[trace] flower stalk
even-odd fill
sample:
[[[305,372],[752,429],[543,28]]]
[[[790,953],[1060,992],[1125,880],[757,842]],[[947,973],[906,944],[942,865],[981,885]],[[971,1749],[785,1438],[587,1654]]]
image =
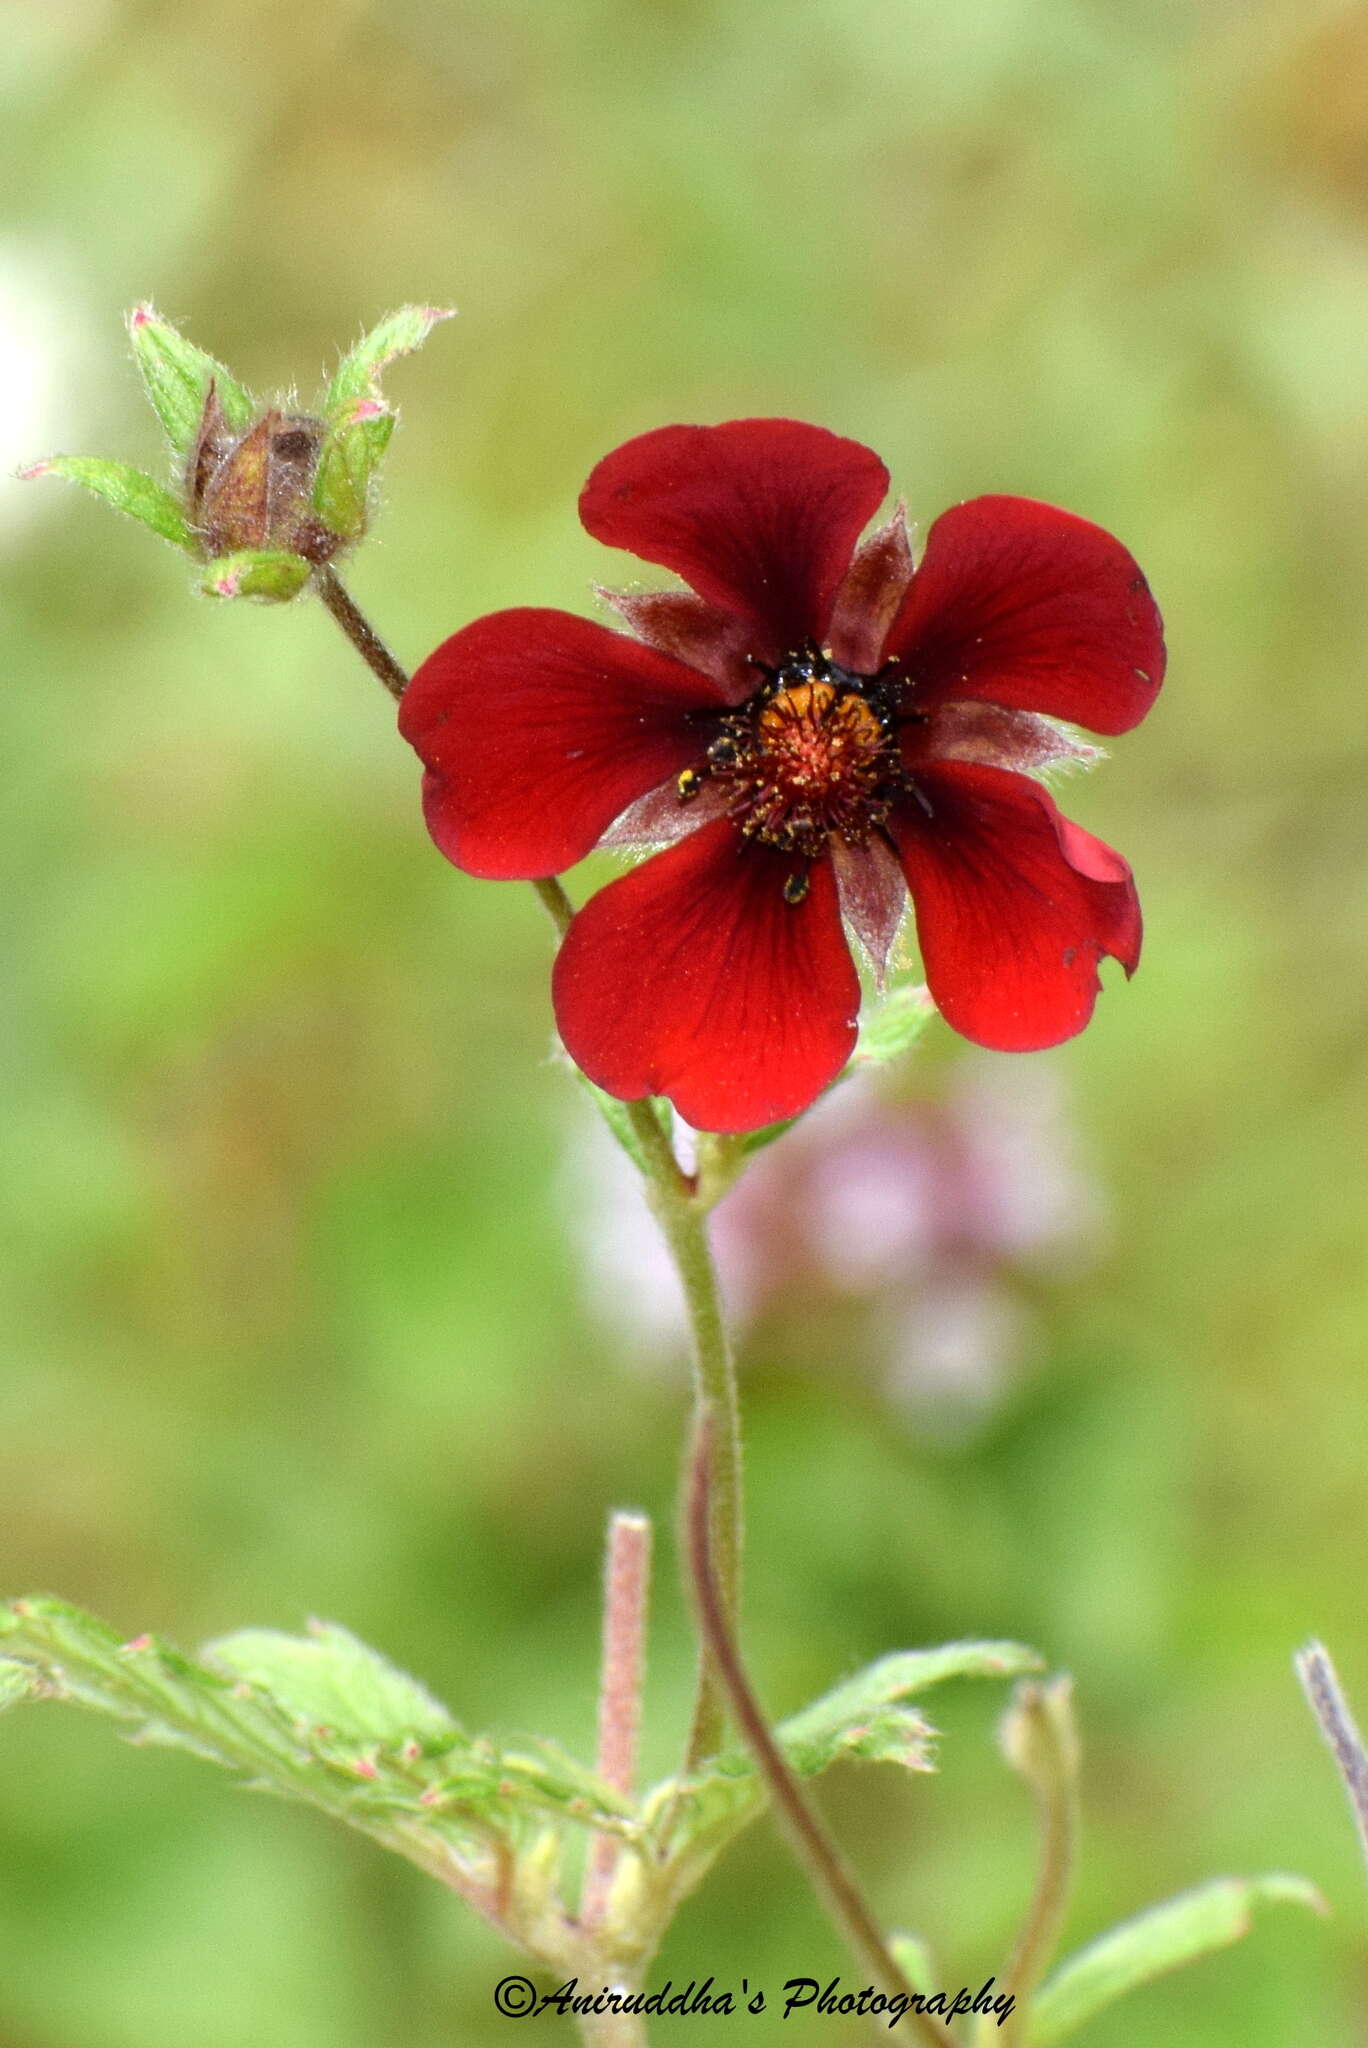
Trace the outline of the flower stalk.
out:
[[[396,702],[403,696],[409,677],[357,606],[332,568],[325,564],[314,573],[314,588],[331,615],[359,654]]]
[[[694,1385],[694,1414],[689,1471],[706,1436],[715,1448],[706,1463],[711,1485],[711,1546],[720,1597],[729,1623],[734,1626],[739,1607],[742,1536],[742,1472],[739,1406],[733,1360],[707,1232],[706,1213],[740,1165],[729,1160],[727,1180],[715,1172],[692,1178],[682,1170],[664,1125],[648,1099],[624,1104],[645,1179],[647,1198],[679,1274],[690,1326]],[[400,701],[411,680],[330,567],[317,569],[313,583],[331,616],[388,693]],[[721,1746],[725,1698],[704,1649],[684,1765],[686,1774]],[[558,878],[535,879],[533,886],[562,940],[575,911]]]

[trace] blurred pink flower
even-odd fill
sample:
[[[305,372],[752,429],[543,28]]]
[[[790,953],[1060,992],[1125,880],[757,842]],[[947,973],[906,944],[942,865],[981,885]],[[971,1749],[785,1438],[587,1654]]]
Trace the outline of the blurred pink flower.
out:
[[[1021,1063],[986,1055],[959,1061],[935,1093],[901,1101],[862,1075],[836,1088],[778,1144],[760,1154],[714,1216],[714,1241],[724,1292],[737,1325],[772,1324],[778,1351],[789,1319],[809,1320],[824,1302],[865,1305],[862,1343],[891,1398],[929,1432],[953,1435],[973,1426],[994,1404],[1013,1368],[1027,1358],[1037,1337],[1030,1284],[1079,1272],[1099,1250],[1104,1225],[1099,1188],[1080,1162],[1059,1074],[1048,1062]],[[624,1329],[636,1351],[649,1356],[683,1342],[683,1313],[674,1273],[651,1225],[630,1166],[602,1139],[590,1158],[575,1160],[577,1228],[586,1252],[595,1307]]]

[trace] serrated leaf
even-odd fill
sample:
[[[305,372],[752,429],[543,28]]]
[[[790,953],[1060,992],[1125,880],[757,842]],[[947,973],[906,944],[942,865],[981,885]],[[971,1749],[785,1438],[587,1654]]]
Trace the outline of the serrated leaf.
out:
[[[893,1760],[918,1771],[935,1768],[928,1746],[933,1731],[902,1703],[925,1688],[958,1676],[1006,1678],[1041,1668],[1036,1653],[1014,1642],[977,1640],[887,1656],[780,1725],[772,1732],[792,1767],[803,1777],[814,1776],[841,1757]],[[656,1784],[642,1803],[638,1833],[648,1846],[647,1853],[631,1860],[622,1879],[640,1925],[662,1930],[728,1844],[765,1807],[767,1792],[747,1751],[729,1751],[708,1761],[693,1777]]]
[[[454,1853],[468,1861],[496,1842],[512,1845],[550,1817],[631,1834],[629,1805],[585,1770],[544,1743],[511,1750],[463,1733],[449,1713],[417,1684],[343,1630],[323,1627],[298,1640],[269,1631],[245,1631],[211,1646],[212,1661],[191,1659],[146,1635],[124,1643],[105,1625],[61,1600],[35,1598],[0,1607],[0,1671],[20,1670],[28,1697],[70,1701],[129,1724],[136,1742],[180,1747],[221,1765],[255,1788],[315,1806],[428,1867]],[[23,1697],[7,1677],[7,1695]]]
[[[774,1728],[774,1736],[790,1765],[803,1778],[816,1776],[842,1757],[868,1761],[894,1761],[916,1771],[935,1769],[930,1744],[935,1731],[902,1703],[922,1690],[955,1677],[1007,1678],[1040,1668],[1041,1659],[1027,1647],[1012,1642],[974,1640],[921,1651],[893,1652]],[[657,1786],[643,1805],[644,1832],[662,1831],[670,1866],[662,1875],[678,1897],[685,1895],[724,1846],[764,1806],[766,1794],[748,1752],[731,1750],[711,1760],[691,1779]]]
[[[1318,1891],[1303,1879],[1276,1874],[1254,1879],[1220,1879],[1172,1899],[1115,1928],[1066,1961],[1048,1979],[1033,2002],[1027,2037],[1031,2048],[1053,2048],[1098,2013],[1133,1990],[1173,1970],[1234,1944],[1249,1933],[1254,1906],[1265,1903],[1294,1903],[1322,1912],[1326,1909]]]
[[[52,474],[77,483],[115,508],[133,518],[177,547],[192,551],[195,539],[176,498],[153,478],[125,463],[94,457],[60,455],[29,465],[18,473],[26,481]]]
[[[313,504],[329,531],[347,540],[357,539],[364,532],[369,514],[371,483],[392,437],[396,416],[371,399],[362,399],[350,414],[344,414],[329,430],[321,447],[313,489]]]
[[[910,1770],[929,1771],[934,1769],[932,1744],[935,1732],[915,1711],[892,1705],[874,1707],[857,1717],[835,1719],[828,1727],[812,1727],[809,1709],[800,1733],[791,1722],[775,1732],[788,1762],[800,1777],[816,1777],[843,1756],[859,1761],[892,1762]]]
[[[201,1654],[207,1663],[266,1692],[298,1724],[306,1728],[326,1728],[359,1741],[398,1747],[409,1739],[452,1743],[462,1738],[453,1718],[420,1684],[339,1625],[314,1621],[303,1638],[268,1629],[245,1629],[206,1644]]]
[[[910,1049],[921,1036],[937,1012],[927,989],[920,985],[905,985],[894,990],[861,1013],[857,1045],[851,1061],[852,1066],[888,1063]]]
[[[207,565],[199,586],[204,594],[224,599],[247,598],[272,602],[289,602],[302,591],[312,572],[311,564],[302,557],[285,551],[269,550],[246,550],[218,558]]]
[[[216,386],[218,401],[227,422],[237,433],[247,430],[256,409],[254,400],[221,363],[193,345],[149,305],[136,308],[128,323],[134,352],[150,400],[177,454],[184,457],[196,440],[211,384]]]
[[[1011,1641],[967,1640],[926,1650],[897,1652],[880,1659],[780,1725],[775,1733],[786,1751],[816,1755],[829,1745],[833,1756],[847,1748],[850,1732],[930,1687],[957,1677],[1013,1678],[1042,1669],[1042,1659],[1028,1647]]]
[[[324,413],[333,421],[360,400],[379,397],[378,376],[386,364],[398,356],[413,352],[422,345],[435,324],[452,316],[452,309],[406,306],[387,316],[343,358],[328,387],[324,401]]]

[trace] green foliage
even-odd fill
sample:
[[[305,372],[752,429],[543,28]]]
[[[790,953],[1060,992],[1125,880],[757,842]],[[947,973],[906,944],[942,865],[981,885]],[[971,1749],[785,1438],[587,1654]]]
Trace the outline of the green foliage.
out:
[[[922,1724],[908,1725],[909,1757],[898,1757],[898,1719],[903,1703],[934,1686],[958,1678],[1012,1678],[1041,1669],[1042,1661],[1036,1652],[1015,1642],[970,1640],[924,1650],[890,1653],[783,1723],[777,1732],[795,1768],[806,1776],[826,1768],[840,1754],[893,1756],[913,1768],[927,1768],[925,1761],[912,1761],[919,1749],[917,1733],[929,1733]]]
[[[135,308],[129,324],[134,353],[150,400],[177,455],[186,456],[197,438],[211,387],[215,390],[228,426],[240,434],[250,425],[256,407],[253,399],[224,366],[188,340],[149,306]]]
[[[452,316],[452,309],[406,306],[387,316],[344,356],[330,382],[323,401],[323,412],[331,423],[350,413],[358,401],[379,399],[379,374],[392,359],[418,350],[436,324]]]
[[[218,558],[207,565],[199,585],[204,594],[226,599],[253,598],[268,602],[289,602],[300,594],[312,574],[312,565],[302,557],[280,550],[245,550]]]
[[[320,451],[313,491],[313,504],[327,528],[347,542],[363,534],[369,518],[373,482],[396,425],[396,414],[376,408],[375,401],[362,400],[350,416],[345,415],[328,428]]]
[[[916,1044],[937,1012],[925,985],[907,984],[898,987],[862,1011],[856,1048],[852,1058],[851,1066],[883,1065],[897,1059]]]
[[[813,1779],[841,1760],[891,1762],[918,1773],[934,1771],[934,1729],[905,1703],[930,1687],[958,1677],[1006,1678],[1041,1668],[1037,1653],[1019,1644],[1002,1641],[964,1641],[929,1650],[893,1653],[868,1667],[773,1728],[774,1737],[787,1762],[800,1778]],[[657,1848],[630,1880],[633,1887],[654,1897],[654,1907],[642,1916],[664,1927],[677,1901],[694,1888],[719,1853],[767,1803],[768,1794],[747,1751],[731,1750],[713,1759],[693,1778],[659,1784],[642,1802],[643,1829]]]
[[[196,1660],[145,1635],[125,1642],[103,1624],[63,1601],[40,1596],[0,1607],[0,1706],[27,1698],[69,1701],[129,1723],[138,1742],[185,1748],[264,1790],[311,1804],[419,1861],[432,1861],[443,1848],[464,1853],[473,1837],[513,1844],[532,1823],[555,1817],[618,1831],[625,1824],[626,1805],[588,1773],[542,1743],[511,1750],[469,1736],[422,1687],[339,1627],[317,1623],[303,1639],[263,1630],[246,1630],[211,1643]]]
[[[194,535],[173,493],[144,473],[124,463],[103,458],[59,455],[26,466],[20,473],[24,481],[52,474],[75,482],[179,548],[193,549]]]
[[[1323,1913],[1325,1904],[1314,1887],[1298,1877],[1276,1874],[1252,1879],[1220,1879],[1184,1893],[1116,1927],[1063,1963],[1042,1987],[1033,2004],[1027,2036],[1029,2048],[1053,2048],[1117,1999],[1167,1973],[1232,1945],[1249,1933],[1255,1906],[1268,1903],[1292,1903]]]
[[[635,1807],[544,1740],[512,1747],[469,1736],[426,1689],[338,1625],[314,1622],[303,1637],[252,1628],[217,1639],[192,1659],[146,1635],[128,1641],[67,1602],[36,1596],[0,1606],[0,1708],[38,1699],[68,1701],[127,1723],[136,1742],[183,1748],[232,1772],[253,1788],[312,1805],[442,1877],[489,1912],[495,1886],[505,1932],[544,1959],[563,1960],[573,1916],[555,1904],[560,1829],[608,1831],[624,1841],[611,1914],[616,1957],[639,1960],[654,1950],[678,1905],[743,1826],[763,1809],[767,1796],[748,1753],[730,1750],[689,1780],[657,1784]],[[905,1703],[929,1686],[960,1676],[1003,1677],[1038,1668],[1036,1654],[1012,1642],[965,1642],[930,1651],[894,1654],[845,1682],[775,1729],[777,1742],[797,1774],[812,1779],[842,1759],[896,1763],[909,1770],[931,1772],[933,1729]]]
[[[344,1737],[392,1744],[417,1739],[448,1744],[456,1731],[451,1716],[417,1681],[390,1665],[341,1626],[315,1621],[303,1638],[265,1629],[244,1629],[204,1645],[203,1660],[271,1696],[300,1727],[331,1727]]]

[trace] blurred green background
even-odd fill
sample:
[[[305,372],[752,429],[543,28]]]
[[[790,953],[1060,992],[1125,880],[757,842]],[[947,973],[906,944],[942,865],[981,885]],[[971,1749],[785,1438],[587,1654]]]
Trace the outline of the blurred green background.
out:
[[[159,459],[119,321],[147,296],[256,386],[312,385],[359,328],[406,299],[456,303],[461,315],[388,379],[404,410],[380,525],[351,586],[408,662],[472,615],[513,601],[585,607],[592,578],[631,578],[578,530],[574,496],[598,456],[653,424],[769,412],[816,419],[878,448],[918,518],[988,489],[1058,500],[1116,530],[1142,560],[1171,626],[1171,682],[1154,715],[1067,804],[1135,861],[1148,921],[1141,975],[1109,986],[1090,1033],[1053,1056],[990,1063],[996,1088],[1049,1071],[1108,1223],[1073,1269],[1022,1279],[1034,1335],[976,1425],[949,1432],[889,1395],[866,1311],[831,1314],[825,1353],[778,1311],[748,1337],[751,1661],[766,1701],[782,1712],[881,1650],[978,1631],[1023,1636],[1076,1676],[1087,1744],[1086,1851],[1072,1938],[1209,1874],[1284,1866],[1324,1885],[1337,1917],[1270,1916],[1246,1947],[1152,1990],[1086,2037],[1100,2048],[1368,2040],[1363,1878],[1339,1791],[1290,1677],[1290,1651],[1315,1629],[1368,1704],[1368,1190],[1368,846],[1365,835],[1368,494],[1368,11],[1295,1],[961,0],[453,0],[287,8],[261,0],[8,0],[1,51],[0,362],[7,464],[60,449]],[[468,1723],[592,1745],[598,1539],[607,1505],[639,1503],[661,1518],[650,1763],[669,1767],[686,1713],[689,1655],[669,1536],[684,1383],[586,1294],[565,1217],[588,1112],[546,1058],[548,933],[529,890],[468,882],[431,850],[388,704],[322,613],[192,601],[182,560],[65,486],[3,490],[3,863],[0,1491],[5,1589],[44,1587],[188,1645],[232,1626],[335,1616],[423,1675]],[[419,1875],[308,1816],[245,1797],[191,1759],[125,1749],[81,1715],[27,1710],[0,1725],[0,2041],[4,2048],[426,2048],[507,2041],[488,1999],[505,1952]],[[994,1967],[1020,1906],[1032,1853],[1026,1799],[991,1747],[997,1699],[962,1688],[935,1702],[946,1736],[939,1780],[846,1773],[825,1799],[889,1920],[930,1934],[953,1984]],[[655,1976],[781,1979],[849,1967],[764,1826],[684,1912]],[[906,1091],[953,1088],[964,1050],[939,1026]],[[755,2048],[800,2028],[747,2020]]]

